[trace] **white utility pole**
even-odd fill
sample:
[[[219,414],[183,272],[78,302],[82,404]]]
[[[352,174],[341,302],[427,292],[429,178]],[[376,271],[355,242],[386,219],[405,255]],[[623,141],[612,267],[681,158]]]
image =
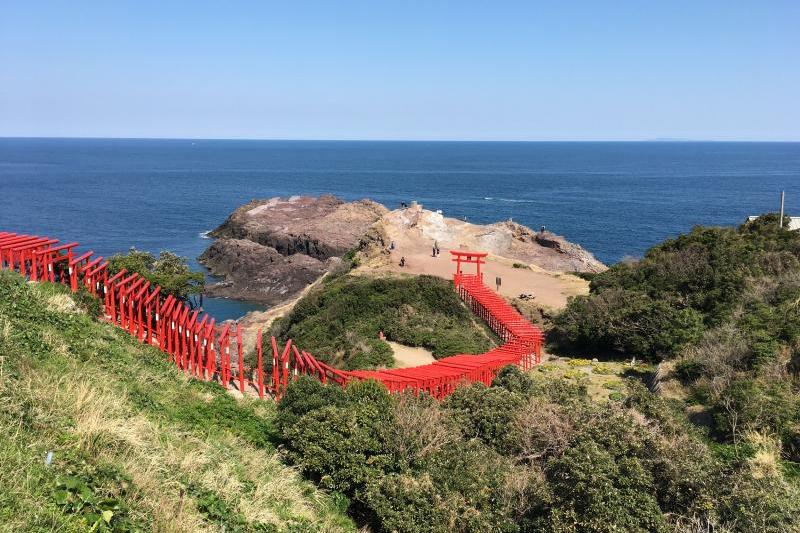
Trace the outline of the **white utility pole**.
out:
[[[780,211],[779,228],[783,228],[784,209],[784,205],[785,191],[782,191],[781,194]]]

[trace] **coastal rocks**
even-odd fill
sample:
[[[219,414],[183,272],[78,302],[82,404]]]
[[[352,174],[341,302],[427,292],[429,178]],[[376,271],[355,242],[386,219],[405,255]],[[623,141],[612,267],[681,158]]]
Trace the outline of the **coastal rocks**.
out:
[[[607,267],[580,246],[550,232],[535,232],[529,228],[509,220],[487,225],[479,225],[443,216],[441,212],[426,210],[419,204],[413,203],[410,207],[393,211],[385,215],[378,225],[389,241],[403,242],[405,248],[412,247],[430,248],[431,243],[438,243],[441,249],[464,249],[486,251],[491,254],[522,263],[534,265],[549,272],[603,272]]]
[[[568,241],[564,238],[547,231],[535,232],[529,228],[511,221],[494,224],[509,230],[512,236],[511,248],[512,257],[534,264],[546,270],[559,271],[597,273],[604,271],[607,267],[581,246]]]
[[[330,263],[337,259],[322,261],[304,254],[283,255],[274,248],[243,239],[220,239],[214,243],[200,256],[199,261],[207,267],[214,276],[222,277],[223,281],[206,286],[206,295],[252,301],[272,305],[281,302],[294,295],[327,271]]]
[[[288,199],[274,198],[267,200],[255,200],[236,209],[222,225],[210,233],[210,237],[245,239],[273,248],[285,256],[302,254],[322,260],[332,257],[339,257],[354,247],[370,226],[387,211],[385,207],[368,199],[347,203],[331,195],[324,195],[319,197],[295,196]]]
[[[200,256],[199,261],[209,269],[212,275],[224,278],[221,282],[207,286],[206,295],[253,301],[269,305],[274,305],[287,301],[332,268],[341,262],[340,257],[357,246],[372,224],[387,211],[383,206],[368,200],[346,203],[331,195],[317,197],[297,196],[285,199],[254,200],[236,209],[221,226],[209,234],[217,240]]]

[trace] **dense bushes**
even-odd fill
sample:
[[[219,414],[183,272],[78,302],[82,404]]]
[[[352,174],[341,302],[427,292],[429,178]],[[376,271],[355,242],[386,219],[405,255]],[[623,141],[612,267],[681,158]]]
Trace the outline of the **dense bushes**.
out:
[[[665,531],[697,529],[727,531],[792,531],[800,522],[797,488],[787,483],[776,469],[769,470],[769,454],[754,447],[732,460],[719,460],[680,411],[631,380],[627,402],[593,405],[582,389],[559,379],[533,377],[513,368],[504,369],[491,387],[476,385],[461,387],[443,403],[412,395],[390,396],[377,382],[353,383],[343,392],[303,377],[291,385],[278,414],[288,456],[323,486],[344,492],[351,500],[351,510],[376,531],[403,532]]]
[[[574,298],[556,321],[554,336],[561,345],[655,359],[675,359],[671,376],[687,387],[690,399],[706,406],[713,418],[713,436],[722,442],[739,443],[749,431],[776,435],[783,441],[783,457],[799,461],[798,432],[800,425],[800,384],[797,377],[800,336],[800,232],[778,228],[776,215],[769,215],[734,229],[697,227],[689,233],[650,249],[641,261],[616,265],[592,279],[590,296]]]
[[[800,488],[786,460],[800,461],[800,399],[797,373],[800,361],[800,234],[778,229],[774,215],[735,229],[701,228],[651,249],[642,261],[620,264],[592,278],[590,296],[574,298],[556,320],[555,339],[563,346],[668,361],[659,378],[675,378],[697,417],[709,426],[701,429],[688,421],[685,401],[656,396],[637,381],[628,380],[622,401],[593,405],[582,386],[549,375],[534,377],[511,367],[502,370],[490,388],[477,384],[460,387],[442,403],[414,396],[390,397],[377,386],[353,385],[354,392],[330,392],[328,387],[298,382],[279,408],[279,419],[294,423],[281,425],[289,456],[324,485],[345,492],[352,500],[351,510],[379,531],[496,531],[500,532],[651,531],[800,531]],[[311,397],[296,399],[291,393],[295,387]]]
[[[689,342],[696,340],[702,331],[703,318],[700,312],[691,308],[682,308],[669,301],[655,299],[645,293],[616,288],[610,288],[597,294],[572,300],[566,310],[558,316],[556,322],[560,335],[572,344],[593,351],[615,351],[638,357],[650,357],[673,353]]]
[[[372,278],[349,275],[342,275],[324,283],[319,288],[300,300],[288,316],[276,322],[272,333],[283,339],[292,338],[321,360],[338,367],[349,369],[393,366],[392,351],[388,344],[377,337],[382,330],[388,340],[431,350],[436,357],[443,357],[459,353],[481,353],[490,347],[491,342],[484,329],[474,323],[472,316],[456,295],[449,282],[432,276],[392,278]]]
[[[676,354],[687,344],[696,340],[704,329],[716,327],[730,320],[741,307],[742,296],[752,289],[756,279],[776,279],[797,274],[800,266],[800,233],[778,228],[776,215],[768,215],[735,229],[695,227],[690,233],[651,248],[640,261],[620,263],[592,278],[590,296],[573,298],[565,311],[556,319],[555,337],[560,343],[585,349],[614,351],[629,355],[652,358],[668,357]],[[774,319],[766,309],[752,309],[751,313],[765,315],[759,319],[762,323]],[[790,325],[792,335],[799,333],[796,314]],[[778,293],[774,297],[785,302],[789,294]]]

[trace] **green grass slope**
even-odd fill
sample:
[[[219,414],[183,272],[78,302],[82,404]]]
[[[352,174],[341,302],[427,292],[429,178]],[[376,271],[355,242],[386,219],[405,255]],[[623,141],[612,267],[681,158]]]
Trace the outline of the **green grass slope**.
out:
[[[0,273],[0,531],[355,531],[354,524],[339,510],[343,505],[302,480],[295,470],[283,464],[272,445],[274,404],[256,400],[235,400],[217,385],[190,380],[166,362],[159,351],[142,345],[111,325],[96,322],[79,309],[61,287],[25,283],[17,274]]]
[[[388,340],[411,346],[427,348],[438,358],[460,353],[482,353],[490,348],[495,340],[489,330],[477,322],[455,293],[450,282],[433,276],[409,276],[376,278],[352,275],[343,275],[326,281],[299,301],[288,316],[276,322],[272,333],[284,340],[290,338],[319,359],[338,367],[347,369],[370,368],[393,365],[392,351],[388,344],[378,339],[378,333],[382,330]]]

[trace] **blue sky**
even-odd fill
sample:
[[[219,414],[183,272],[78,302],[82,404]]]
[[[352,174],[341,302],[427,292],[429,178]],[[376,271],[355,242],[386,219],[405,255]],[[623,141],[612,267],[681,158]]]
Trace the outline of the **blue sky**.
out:
[[[285,2],[0,1],[0,136],[76,136],[221,138],[352,139],[597,140],[671,138],[734,140],[800,140],[800,1],[666,1],[433,2]]]

